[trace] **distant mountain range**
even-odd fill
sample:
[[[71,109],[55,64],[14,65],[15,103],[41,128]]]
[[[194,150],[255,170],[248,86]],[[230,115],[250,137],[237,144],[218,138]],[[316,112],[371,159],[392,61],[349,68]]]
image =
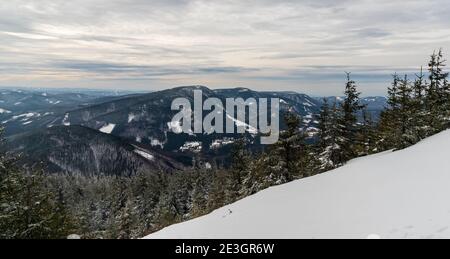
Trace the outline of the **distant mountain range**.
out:
[[[372,119],[376,121],[379,119],[380,112],[387,106],[387,98],[385,97],[376,96],[372,97],[367,97],[361,98],[361,103],[366,106],[367,111],[372,115]],[[335,103],[341,103],[344,99],[344,97],[339,97],[334,96],[330,97],[325,98],[331,106]],[[322,102],[323,102],[324,98],[318,98],[316,99]]]
[[[111,92],[85,92],[81,91],[76,93],[70,92],[62,92],[61,90],[52,92],[42,92],[30,90],[12,90],[2,89],[0,92],[0,122],[2,127],[5,127],[5,135],[8,136],[37,129],[44,128],[51,124],[66,111],[90,106],[101,103],[123,98],[123,96],[118,96]]]
[[[193,100],[193,90],[202,90],[204,98],[217,98],[225,102],[225,98],[280,98],[281,116],[289,111],[302,115],[306,130],[312,138],[317,131],[316,115],[320,112],[323,98],[313,98],[306,95],[293,92],[259,92],[244,88],[212,90],[202,86],[189,86],[142,94],[136,93],[118,96],[116,92],[63,92],[15,90],[0,90],[0,123],[5,129],[9,150],[22,155],[21,162],[29,166],[42,161],[50,172],[89,175],[127,175],[134,174],[142,170],[151,170],[174,171],[185,167],[222,165],[229,153],[231,143],[240,136],[236,134],[223,135],[211,134],[174,134],[169,122],[178,111],[171,111],[171,104],[174,99],[181,97]],[[376,117],[386,104],[386,99],[382,97],[370,97],[362,100]],[[248,137],[252,140],[253,148],[259,148],[255,132],[248,132]],[[340,101],[341,97],[327,97],[331,102]]]

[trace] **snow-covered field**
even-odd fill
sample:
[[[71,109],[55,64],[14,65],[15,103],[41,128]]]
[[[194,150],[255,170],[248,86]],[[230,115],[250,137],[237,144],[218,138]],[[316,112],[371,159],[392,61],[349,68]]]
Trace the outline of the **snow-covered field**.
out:
[[[450,130],[428,139],[408,149],[392,153],[388,152],[351,161],[348,165],[324,174],[269,189],[218,210],[209,215],[194,220],[169,227],[146,238],[167,238],[171,239],[182,238],[194,239],[201,238],[261,239],[268,238],[444,238],[450,238]]]
[[[98,130],[101,132],[107,134],[111,134],[116,126],[116,124],[112,124],[110,123],[100,129]]]

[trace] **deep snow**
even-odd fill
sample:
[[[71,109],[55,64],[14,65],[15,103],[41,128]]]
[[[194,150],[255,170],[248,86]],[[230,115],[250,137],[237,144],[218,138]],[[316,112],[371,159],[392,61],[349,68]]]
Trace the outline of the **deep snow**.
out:
[[[145,238],[186,238],[190,239],[205,238],[257,239],[264,238],[415,238],[450,238],[450,130],[430,138],[410,148],[396,152],[388,152],[354,160],[343,167],[324,174],[268,189],[200,218],[169,227]]]

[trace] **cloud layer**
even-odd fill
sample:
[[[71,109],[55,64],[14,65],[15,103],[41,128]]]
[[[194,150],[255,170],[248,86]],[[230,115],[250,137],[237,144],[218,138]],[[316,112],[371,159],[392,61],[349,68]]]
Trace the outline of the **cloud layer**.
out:
[[[213,87],[228,87],[239,86],[265,90],[281,89],[318,94],[339,94],[344,80],[344,71],[352,71],[366,95],[383,94],[393,72],[412,73],[426,63],[429,54],[436,48],[443,47],[450,52],[450,3],[446,0],[381,0],[377,1],[363,0],[305,0],[301,1],[287,0],[277,1],[265,0],[113,0],[12,0],[0,2],[0,85],[23,86],[128,88],[154,90],[178,85],[201,84]]]

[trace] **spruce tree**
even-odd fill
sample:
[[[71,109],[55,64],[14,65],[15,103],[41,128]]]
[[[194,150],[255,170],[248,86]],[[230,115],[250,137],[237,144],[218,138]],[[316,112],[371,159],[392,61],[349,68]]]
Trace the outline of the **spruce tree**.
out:
[[[211,172],[202,170],[193,174],[194,180],[192,197],[193,203],[190,215],[195,218],[196,217],[201,216],[209,212],[208,207],[208,203],[210,187],[212,179],[210,176]]]
[[[318,136],[319,138],[318,143],[319,149],[324,150],[328,145],[330,139],[331,119],[330,109],[328,101],[328,99],[324,97],[323,102],[320,114],[318,118],[318,122],[319,122],[318,126],[319,132]]]
[[[75,219],[67,208],[62,196],[57,197],[56,193],[52,192],[42,170],[25,174],[16,165],[16,158],[0,152],[0,239],[63,239],[71,234],[75,234]]]
[[[427,117],[428,115],[426,107],[426,94],[427,84],[423,70],[423,66],[420,71],[420,74],[416,74],[416,78],[413,85],[413,89],[412,112],[412,118],[411,125],[413,133],[416,137],[416,141],[419,141],[427,137],[428,133],[427,132],[428,128],[427,123]]]
[[[231,165],[230,172],[231,174],[229,179],[228,190],[228,201],[233,202],[240,197],[244,179],[250,172],[250,167],[251,155],[247,148],[247,141],[245,137],[237,140],[233,145],[231,152]]]
[[[396,72],[393,76],[393,82],[391,86],[391,87],[388,88],[388,98],[387,102],[389,106],[390,110],[397,110],[399,105],[399,99],[398,101],[399,91],[399,86],[401,79]]]
[[[319,168],[317,168],[321,171],[327,171],[331,169],[335,168],[335,161],[332,160],[330,153],[332,152],[332,148],[336,142],[336,133],[334,130],[336,127],[332,124],[337,122],[333,120],[335,104],[333,110],[330,110],[327,98],[324,98],[323,103],[320,114],[318,119],[319,123],[318,127],[319,129],[318,138],[319,136],[318,144]]]
[[[363,117],[360,129],[358,136],[359,139],[358,142],[360,144],[358,150],[358,156],[364,156],[369,155],[377,151],[376,146],[376,136],[375,123],[370,112],[365,108],[363,111],[362,115]]]
[[[134,206],[133,201],[129,199],[125,201],[125,205],[118,213],[116,217],[116,223],[118,227],[118,234],[117,238],[120,239],[129,239],[136,238],[139,236],[134,236],[133,230],[136,223],[136,218]]]
[[[400,136],[399,129],[397,122],[399,119],[400,108],[399,91],[401,79],[397,74],[393,74],[393,81],[391,87],[388,88],[388,98],[387,102],[388,106],[380,115],[380,121],[378,127],[378,135],[377,148],[380,150],[386,150],[398,148],[399,144],[399,140]]]
[[[156,230],[157,206],[160,200],[163,191],[167,185],[165,179],[165,173],[160,172],[156,173],[150,172],[142,172],[135,176],[132,180],[131,186],[135,204],[136,215],[137,221],[135,227],[138,232],[142,233],[141,237],[149,231]]]
[[[64,239],[69,235],[75,233],[75,220],[71,215],[63,203],[58,203],[55,194],[49,191],[42,173],[34,173],[30,175],[25,175],[12,165],[8,165],[8,163],[2,163],[2,168],[0,173],[2,177],[0,184],[0,219],[0,238],[5,239]]]
[[[309,153],[306,149],[305,139],[305,135],[301,130],[302,119],[297,115],[290,112],[286,114],[284,119],[287,129],[281,132],[279,141],[271,148],[267,175],[272,175],[274,178],[275,184],[280,184],[292,181],[292,180],[305,177],[308,174],[306,164],[306,160],[307,162]]]
[[[265,173],[267,173],[267,167],[266,167],[268,159],[267,158],[267,153],[263,152],[263,153],[256,155],[255,156],[249,166],[249,170],[243,181],[243,187],[241,191],[243,197],[249,196],[254,194],[270,186],[269,183],[271,183],[271,177]]]
[[[336,102],[335,102],[331,108],[329,108],[327,103],[323,106],[319,122],[320,126],[319,155],[319,171],[327,171],[333,169],[342,165],[346,162],[346,158],[344,156],[343,143],[341,143],[345,140],[341,137],[342,133],[342,128],[341,124],[342,118],[342,112],[340,108]]]
[[[351,79],[350,73],[347,73],[347,81],[345,89],[345,99],[341,107],[342,111],[342,117],[339,123],[341,133],[340,134],[340,143],[342,150],[343,154],[343,158],[345,162],[356,157],[358,152],[356,151],[358,143],[357,144],[358,122],[358,114],[364,107],[364,105],[361,105],[360,98],[361,93],[357,89],[356,82]]]
[[[414,105],[412,94],[413,92],[407,75],[405,75],[404,79],[401,80],[398,90],[398,104],[399,108],[395,111],[398,113],[396,117],[398,122],[396,124],[398,128],[397,133],[398,131],[399,148],[402,149],[412,145],[417,142],[417,138],[414,133],[412,129],[412,121]]]
[[[431,55],[431,59],[429,63],[429,85],[427,91],[427,100],[426,104],[430,115],[428,123],[430,127],[430,134],[433,134],[445,129],[448,128],[449,122],[449,116],[450,112],[449,105],[450,90],[448,82],[449,73],[443,71],[446,65],[446,61],[443,56],[443,52],[441,48],[437,53],[435,52]]]
[[[208,209],[211,210],[211,211],[224,206],[226,203],[227,197],[226,190],[224,187],[227,183],[227,173],[229,172],[219,171],[215,171],[214,174],[208,198]]]

